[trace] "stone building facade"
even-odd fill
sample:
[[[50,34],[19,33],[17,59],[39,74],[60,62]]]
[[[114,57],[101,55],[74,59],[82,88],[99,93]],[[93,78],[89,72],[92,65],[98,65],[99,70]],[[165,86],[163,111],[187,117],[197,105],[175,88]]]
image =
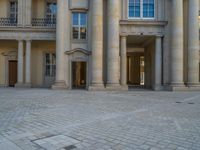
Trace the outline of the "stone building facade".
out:
[[[0,0],[0,86],[29,87],[50,87],[53,89],[77,89],[100,90],[127,90],[131,88],[147,88],[155,90],[200,90],[199,81],[199,64],[200,60],[199,53],[199,0],[56,0]]]

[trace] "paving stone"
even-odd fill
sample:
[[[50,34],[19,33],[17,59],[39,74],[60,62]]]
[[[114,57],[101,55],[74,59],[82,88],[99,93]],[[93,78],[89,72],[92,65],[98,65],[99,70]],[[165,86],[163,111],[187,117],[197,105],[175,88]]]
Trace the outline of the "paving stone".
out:
[[[41,150],[48,149],[46,150],[64,149],[64,147],[72,145],[76,146],[75,150],[92,150],[96,149],[103,150],[130,150],[147,150],[151,149],[172,150],[200,150],[200,102],[198,98],[200,92],[164,92],[142,91],[116,92],[98,92],[76,91],[56,91],[45,89],[22,89],[0,88],[0,150]],[[192,105],[187,103],[195,103]],[[180,104],[176,103],[179,100]]]

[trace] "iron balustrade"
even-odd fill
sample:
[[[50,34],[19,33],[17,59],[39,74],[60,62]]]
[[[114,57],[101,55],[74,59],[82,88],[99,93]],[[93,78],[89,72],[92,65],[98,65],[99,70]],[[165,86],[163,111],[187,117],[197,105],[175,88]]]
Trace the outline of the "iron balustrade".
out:
[[[56,19],[55,18],[51,19],[53,18],[33,18],[32,21],[32,26],[39,27],[56,27]]]
[[[15,18],[0,18],[0,26],[17,26],[17,19]]]

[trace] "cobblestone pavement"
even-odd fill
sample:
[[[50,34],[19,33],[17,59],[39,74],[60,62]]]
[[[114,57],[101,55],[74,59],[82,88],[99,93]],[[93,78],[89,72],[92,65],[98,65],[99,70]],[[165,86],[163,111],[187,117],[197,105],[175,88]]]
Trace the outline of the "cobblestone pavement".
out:
[[[99,92],[77,91],[54,91],[46,89],[20,89],[0,88],[0,150],[200,150],[200,92],[161,92],[145,91],[113,92]]]

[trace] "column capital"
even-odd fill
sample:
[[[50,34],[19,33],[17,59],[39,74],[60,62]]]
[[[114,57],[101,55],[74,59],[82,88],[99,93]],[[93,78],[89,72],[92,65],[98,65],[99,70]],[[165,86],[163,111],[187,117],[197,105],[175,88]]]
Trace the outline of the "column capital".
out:
[[[24,41],[28,42],[32,42],[32,40],[31,39],[27,39]]]
[[[120,36],[122,38],[127,38],[128,34],[126,33],[121,33]]]
[[[16,39],[16,41],[21,42],[25,41],[22,39]]]
[[[165,36],[161,34],[157,34],[156,36],[155,34],[156,38],[163,38]]]

